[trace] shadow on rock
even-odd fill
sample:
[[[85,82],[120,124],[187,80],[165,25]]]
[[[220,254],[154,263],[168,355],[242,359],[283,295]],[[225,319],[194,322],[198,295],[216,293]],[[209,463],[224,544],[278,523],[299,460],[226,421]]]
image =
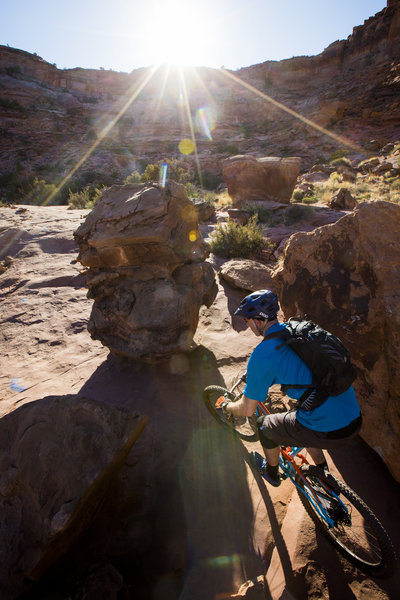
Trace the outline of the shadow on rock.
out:
[[[263,566],[250,542],[254,517],[240,442],[233,438],[211,418],[202,401],[202,389],[209,384],[225,384],[218,372],[214,355],[201,346],[191,353],[152,365],[133,362],[110,355],[85,384],[80,393],[102,403],[146,415],[148,420],[145,430],[128,457],[115,486],[110,490],[101,511],[81,542],[67,558],[61,570],[65,589],[79,597],[82,590],[90,584],[91,573],[97,564],[103,564],[105,576],[110,574],[109,564],[121,575],[120,579],[113,574],[113,582],[120,581],[120,591],[127,598],[140,597],[144,600],[160,596],[164,599],[202,599],[235,592],[244,580],[256,577],[263,572]],[[60,578],[56,584],[60,590]]]

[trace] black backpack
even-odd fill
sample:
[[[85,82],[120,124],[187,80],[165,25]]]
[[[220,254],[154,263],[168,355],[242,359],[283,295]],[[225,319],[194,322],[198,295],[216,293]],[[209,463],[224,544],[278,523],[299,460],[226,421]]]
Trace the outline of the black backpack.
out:
[[[285,345],[289,345],[311,370],[314,383],[306,385],[292,384],[288,383],[281,386],[284,394],[288,388],[307,388],[316,389],[323,397],[339,395],[349,388],[356,377],[356,370],[351,361],[350,354],[339,339],[311,321],[294,317],[289,319],[286,329],[266,335],[264,339],[275,338],[282,338],[282,343],[276,347],[278,349]],[[310,392],[306,391],[304,396],[308,396]]]

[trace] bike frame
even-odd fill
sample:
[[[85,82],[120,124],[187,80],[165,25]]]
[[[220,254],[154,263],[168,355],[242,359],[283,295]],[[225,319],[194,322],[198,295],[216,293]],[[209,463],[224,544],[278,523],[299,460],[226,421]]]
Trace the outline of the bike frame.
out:
[[[303,475],[301,471],[301,466],[305,464],[309,464],[309,462],[302,453],[303,448],[299,447],[281,446],[280,450],[279,465],[284,479],[289,478],[296,487],[308,500],[322,519],[327,523],[330,528],[335,527],[335,522],[329,515],[323,505],[320,496],[316,492],[309,484],[307,480]],[[334,490],[326,485],[323,481],[319,480],[319,484],[326,492],[330,496],[335,498],[342,506],[348,514],[348,510]],[[271,413],[263,402],[257,401],[256,416],[267,415]],[[241,376],[229,392],[232,393],[244,380]],[[296,481],[296,474],[303,480],[305,487],[300,487]],[[300,462],[296,461],[297,458]]]

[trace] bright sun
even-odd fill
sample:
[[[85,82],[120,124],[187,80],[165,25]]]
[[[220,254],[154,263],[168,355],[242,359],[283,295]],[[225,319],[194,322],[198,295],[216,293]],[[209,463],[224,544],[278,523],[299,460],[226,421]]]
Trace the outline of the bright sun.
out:
[[[192,65],[196,66],[207,65],[210,59],[210,49],[207,41],[212,38],[214,32],[210,32],[210,25],[207,25],[203,16],[204,8],[198,1],[188,0],[163,0],[165,1],[151,3],[151,15],[148,27],[148,38],[149,50],[153,64],[168,63],[180,65]]]

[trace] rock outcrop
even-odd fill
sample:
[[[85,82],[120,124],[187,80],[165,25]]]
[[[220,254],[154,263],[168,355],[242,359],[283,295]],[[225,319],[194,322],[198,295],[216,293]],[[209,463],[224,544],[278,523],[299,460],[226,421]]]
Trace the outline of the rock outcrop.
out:
[[[274,157],[267,157],[256,159],[255,157],[238,155],[227,159],[223,162],[223,176],[230,196],[235,206],[239,208],[253,201],[265,200],[288,204],[293,192],[299,172],[301,159],[297,157],[284,158]]]
[[[396,0],[360,26],[346,40],[336,41],[319,55],[264,62],[234,72],[201,68],[195,77],[187,70],[184,75],[193,122],[198,123],[201,109],[216,115],[212,131],[196,130],[197,157],[186,157],[194,169],[201,168],[203,181],[222,182],[221,161],[231,154],[249,154],[255,156],[302,156],[302,168],[309,168],[321,157],[327,160],[342,146],[358,162],[374,152],[370,140],[376,140],[378,147],[400,138],[400,63],[400,2]],[[178,73],[162,68],[153,73],[148,69],[138,69],[129,74],[103,70],[59,69],[39,57],[17,49],[0,46],[1,113],[0,118],[0,193],[9,196],[18,189],[27,175],[76,189],[93,182],[100,184],[122,183],[133,170],[142,170],[147,163],[169,158],[182,158],[178,143],[191,134],[189,124],[183,124],[180,116],[181,108],[176,101],[181,86]],[[212,101],[207,93],[205,89],[212,90]]]
[[[114,353],[134,358],[159,358],[190,350],[198,321],[199,309],[202,304],[209,306],[213,301],[217,291],[212,266],[204,261],[207,251],[198,228],[197,211],[188,199],[183,185],[167,182],[165,189],[158,184],[114,186],[105,192],[74,236],[80,249],[78,260],[89,269],[87,276],[89,295],[94,301],[88,329],[94,339],[98,339]]]
[[[398,234],[400,227],[400,206],[384,201],[359,204],[354,212],[341,218],[337,223],[320,228],[311,233],[298,233],[292,236],[287,244],[282,265],[275,272],[273,280],[277,288],[285,317],[303,313],[340,337],[349,348],[359,372],[355,385],[364,417],[361,435],[382,457],[396,479],[400,481],[400,471],[398,463],[400,424],[399,398],[400,376],[397,366],[400,349],[400,248]]]
[[[0,593],[2,600],[13,600],[57,562],[84,533],[125,461],[132,447],[146,425],[146,418],[75,395],[51,396],[27,404],[2,418],[0,424],[1,468],[0,482],[1,516],[0,527],[2,539],[8,541],[2,545],[0,571]]]

